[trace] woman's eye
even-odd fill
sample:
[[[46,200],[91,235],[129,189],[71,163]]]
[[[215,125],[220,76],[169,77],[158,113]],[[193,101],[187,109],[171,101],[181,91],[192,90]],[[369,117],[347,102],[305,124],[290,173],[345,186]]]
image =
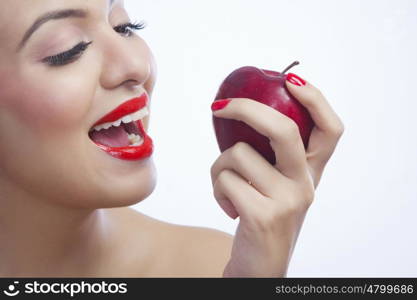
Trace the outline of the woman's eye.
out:
[[[43,59],[42,58],[42,62],[46,63],[51,66],[61,66],[69,63],[77,59],[88,47],[92,42],[92,41],[88,42],[81,42],[71,49],[69,50],[53,56],[49,56]]]
[[[65,65],[74,61],[80,57],[81,55],[88,47],[92,42],[92,41],[88,42],[81,42],[71,49],[56,55],[46,57],[41,61],[51,66],[60,66]],[[124,36],[129,37],[133,34],[133,31],[138,30],[144,29],[147,25],[142,21],[138,22],[130,23],[130,22],[118,25],[113,28],[114,30]]]
[[[133,31],[138,30],[144,29],[146,26],[146,25],[142,20],[141,22],[127,23],[122,24],[114,27],[114,30],[124,36],[129,37],[133,34]]]

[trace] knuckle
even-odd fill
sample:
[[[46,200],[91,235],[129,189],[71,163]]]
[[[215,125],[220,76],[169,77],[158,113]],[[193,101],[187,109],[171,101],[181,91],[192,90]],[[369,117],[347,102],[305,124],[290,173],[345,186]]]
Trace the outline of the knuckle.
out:
[[[215,177],[218,167],[219,157],[211,166],[210,168],[210,172],[212,181],[216,180],[215,179]]]
[[[329,131],[330,131],[331,134],[337,138],[341,137],[344,132],[345,128],[343,123],[340,120],[339,122],[331,127]]]
[[[314,184],[312,184],[310,185],[305,187],[303,191],[303,196],[305,207],[305,208],[309,208],[312,204],[314,200],[315,194]]]
[[[223,169],[225,170],[220,171],[216,179],[215,178],[214,186],[216,189],[223,190],[224,187],[226,186],[230,176],[229,172],[231,172],[227,169]]]
[[[286,205],[284,206],[283,213],[286,216],[292,216],[296,215],[301,211],[302,211],[304,207],[304,203],[300,201],[296,201],[295,199],[290,200],[292,201],[287,201]]]
[[[243,142],[239,141],[241,142],[237,142],[232,148],[230,152],[231,159],[235,161],[242,161],[246,156],[247,158],[248,151],[250,147],[247,143]]]
[[[217,200],[221,198],[222,197],[222,193],[221,195],[219,184],[217,180],[213,186],[213,195]]]
[[[306,177],[302,182],[295,185],[294,187],[293,194],[297,196],[296,197],[293,202],[294,203],[290,204],[291,208],[296,212],[305,211],[310,207],[314,200],[315,194],[315,192],[314,181],[312,177]]]
[[[281,125],[283,131],[282,132],[282,137],[287,140],[295,141],[299,139],[300,137],[299,129],[298,126],[293,120],[289,119],[287,123],[286,121],[284,126]]]
[[[212,182],[214,183],[215,179],[215,167],[213,164],[210,169],[210,173]]]
[[[314,187],[309,184],[310,185],[306,186],[298,187],[298,193],[293,193],[297,195],[297,196],[288,200],[285,204],[283,211],[283,214],[287,216],[294,216],[299,215],[306,212],[313,202],[314,198]]]
[[[223,169],[225,170],[222,170],[219,174],[217,178],[217,181],[220,183],[224,182],[229,176],[230,175],[229,172],[231,172],[227,169]]]

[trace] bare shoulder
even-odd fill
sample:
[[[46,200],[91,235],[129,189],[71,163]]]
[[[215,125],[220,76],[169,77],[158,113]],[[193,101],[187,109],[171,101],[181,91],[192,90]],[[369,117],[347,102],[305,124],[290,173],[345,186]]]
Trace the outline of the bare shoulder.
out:
[[[174,266],[180,276],[199,277],[222,277],[224,269],[230,257],[233,240],[233,236],[229,234],[216,229],[200,227],[180,225],[165,223],[171,233],[171,241],[178,252]]]
[[[230,257],[233,240],[233,236],[220,230],[203,227],[181,225],[165,222],[145,215],[133,209],[122,208],[112,211],[119,216],[119,220],[125,224],[125,228],[121,232],[131,232],[123,238],[130,241],[129,249],[130,253],[134,248],[135,253],[145,253],[136,259],[134,265],[141,266],[145,259],[148,263],[146,268],[141,268],[144,272],[137,273],[137,276],[155,277],[221,277],[224,269]]]

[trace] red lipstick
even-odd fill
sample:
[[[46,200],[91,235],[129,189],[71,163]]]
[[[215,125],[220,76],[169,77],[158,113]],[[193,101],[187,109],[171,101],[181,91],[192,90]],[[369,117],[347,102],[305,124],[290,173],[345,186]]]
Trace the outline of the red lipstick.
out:
[[[145,159],[153,154],[153,142],[150,136],[146,133],[141,119],[133,122],[137,127],[139,134],[143,139],[142,145],[136,146],[113,147],[99,143],[93,140],[94,143],[101,149],[113,157],[124,160],[133,161]],[[120,105],[96,122],[93,127],[104,123],[113,122],[125,116],[140,110],[148,104],[148,97],[146,93],[143,93],[140,97],[129,100]]]
[[[140,119],[136,122],[142,135],[144,140],[142,144],[138,146],[114,147],[104,145],[94,142],[97,146],[112,156],[119,159],[126,160],[140,160],[148,157],[152,155],[153,151],[153,142],[151,138],[145,131],[142,123]]]
[[[109,113],[96,122],[92,127],[94,127],[101,124],[109,122],[113,122],[116,121],[124,116],[135,112],[145,107],[148,101],[148,97],[146,93],[143,93],[140,97],[136,98],[134,98],[123,103],[117,107]]]

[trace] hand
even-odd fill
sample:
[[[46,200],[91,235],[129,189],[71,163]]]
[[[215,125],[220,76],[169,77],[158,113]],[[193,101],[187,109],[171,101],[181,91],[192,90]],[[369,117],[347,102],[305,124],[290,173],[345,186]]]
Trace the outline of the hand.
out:
[[[222,153],[211,167],[211,175],[214,196],[223,210],[233,219],[240,217],[233,243],[231,257],[223,273],[223,277],[285,277],[293,250],[306,213],[314,198],[314,192],[319,182],[325,166],[334,151],[336,145],[344,130],[343,124],[320,91],[308,82],[303,86],[297,86],[287,81],[286,84],[290,93],[303,105],[307,108],[315,123],[307,150],[305,150],[297,126],[294,121],[269,106],[248,98],[234,99],[224,108],[213,112],[216,117],[241,120],[270,139],[271,146],[275,153],[277,163],[273,166],[247,143],[239,142]]]

